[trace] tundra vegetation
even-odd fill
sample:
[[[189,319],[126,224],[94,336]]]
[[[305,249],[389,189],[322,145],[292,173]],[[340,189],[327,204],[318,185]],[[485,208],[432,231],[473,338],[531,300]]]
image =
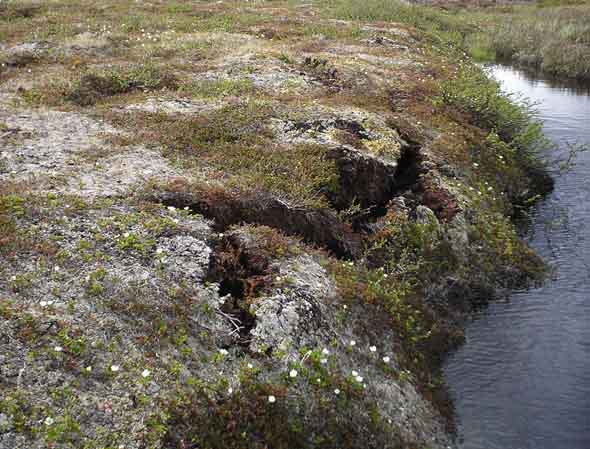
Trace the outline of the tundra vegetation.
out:
[[[544,276],[544,264],[517,235],[512,219],[552,187],[542,156],[548,146],[529,107],[513,103],[472,61],[465,46],[474,29],[443,10],[378,1],[253,2],[52,0],[35,2],[4,1],[0,11],[0,448],[331,448],[444,448],[449,444],[453,413],[438,369],[445,353],[462,340],[461,321],[469,312],[510,288],[526,287]]]

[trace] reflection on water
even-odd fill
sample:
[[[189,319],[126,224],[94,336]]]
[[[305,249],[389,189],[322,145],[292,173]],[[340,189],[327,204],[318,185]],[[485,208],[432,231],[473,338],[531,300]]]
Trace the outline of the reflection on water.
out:
[[[572,171],[556,180],[555,192],[534,210],[534,222],[529,243],[557,269],[555,279],[540,288],[514,294],[508,301],[491,304],[487,310],[481,312],[467,328],[467,343],[450,358],[444,371],[456,401],[461,449],[590,449],[590,153],[582,153]],[[550,157],[561,160],[566,152],[568,142],[590,142],[590,89],[579,86],[565,86],[542,80],[532,80],[521,72],[507,67],[496,66],[489,69],[492,75],[501,82],[506,90],[535,101],[547,135],[561,147]]]

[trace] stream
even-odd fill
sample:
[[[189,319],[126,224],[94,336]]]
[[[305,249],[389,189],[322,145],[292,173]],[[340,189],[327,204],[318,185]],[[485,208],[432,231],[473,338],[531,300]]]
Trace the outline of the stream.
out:
[[[590,449],[590,151],[579,154],[574,168],[556,179],[555,190],[532,210],[533,220],[526,238],[530,244],[555,269],[555,274],[542,287],[514,293],[506,301],[494,302],[474,316],[466,328],[466,343],[448,358],[445,368],[445,375],[455,402],[458,426],[458,447],[465,449]],[[489,73],[500,82],[505,91],[521,95],[535,102],[546,135],[559,146],[549,157],[558,161],[567,154],[568,143],[590,142],[590,88],[533,78],[514,68],[503,66],[492,66]]]

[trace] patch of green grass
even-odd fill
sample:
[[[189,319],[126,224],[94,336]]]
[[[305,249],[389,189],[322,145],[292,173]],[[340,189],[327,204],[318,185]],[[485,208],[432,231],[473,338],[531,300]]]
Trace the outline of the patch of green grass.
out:
[[[475,57],[484,55],[488,59],[492,56],[500,60],[509,61],[554,75],[586,79],[590,79],[590,3],[586,1],[565,2],[548,0],[535,5],[518,5],[509,10],[495,9],[472,13],[473,20],[480,25],[480,31],[469,37],[467,41]]]
[[[348,20],[365,21],[383,21],[408,25],[428,33],[432,37],[453,42],[460,42],[467,31],[471,29],[471,25],[461,16],[439,9],[422,5],[407,4],[397,0],[369,0],[362,2],[351,0],[325,0],[321,2],[328,15]]]
[[[251,95],[256,93],[256,89],[251,80],[247,79],[234,80],[228,79],[221,79],[219,80],[206,80],[182,85],[179,89],[180,93],[188,94],[194,96],[204,98],[221,98],[229,96],[239,97],[245,95]]]

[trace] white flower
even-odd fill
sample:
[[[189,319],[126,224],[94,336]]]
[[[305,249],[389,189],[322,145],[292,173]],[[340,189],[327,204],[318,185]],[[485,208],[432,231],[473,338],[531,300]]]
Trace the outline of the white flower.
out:
[[[371,352],[376,352],[377,349],[376,346],[372,345],[374,346],[370,346],[369,349]]]
[[[325,358],[322,358],[320,361],[321,364],[325,364],[329,361]]]
[[[123,235],[124,238],[126,238],[130,236],[129,232],[125,232]]]
[[[184,208],[185,211],[188,211],[189,209],[188,205],[187,207],[186,205]]]
[[[163,253],[163,249],[161,248],[157,248],[156,251],[157,254],[161,254]]]
[[[50,417],[47,417],[44,421],[45,425],[50,426],[54,423],[54,419]]]
[[[54,271],[58,272],[59,270],[60,272],[60,267],[56,265],[54,268]]]
[[[344,307],[343,308],[346,310],[348,307],[346,304],[342,306]]]
[[[118,372],[120,369],[121,368],[117,365],[111,365],[110,370],[113,372]]]
[[[363,381],[363,377],[359,375],[360,376],[356,376],[356,381],[360,383]]]
[[[230,396],[233,392],[233,388],[229,387],[228,390],[228,394],[230,394]]]
[[[251,369],[253,368],[253,364],[252,363],[248,363],[247,366],[250,370]]]
[[[358,372],[354,370],[352,372],[352,376],[354,377],[358,376]]]
[[[92,366],[87,366],[85,369],[86,372],[91,372],[92,370]]]
[[[228,351],[225,349],[221,349],[220,348],[219,353],[224,356],[227,355],[228,355]]]
[[[271,403],[275,403],[276,401],[276,400],[275,396],[271,395],[269,395],[268,398],[268,402]]]
[[[335,389],[334,392],[334,394],[338,395],[339,393],[340,395],[340,390],[339,389]]]
[[[59,346],[55,346],[54,349],[56,352],[60,352],[63,351],[63,347]]]
[[[356,345],[356,341],[352,340],[350,342],[350,346],[354,346]]]
[[[389,363],[390,361],[390,357],[388,356],[384,356],[382,360],[383,360],[384,363]]]
[[[17,278],[14,274],[11,278],[12,281],[16,281]]]
[[[297,377],[298,373],[295,369],[293,369],[289,372],[289,376],[292,378],[293,378]]]
[[[317,378],[317,383],[321,383],[321,378]]]
[[[479,164],[474,162],[473,165],[473,166],[477,168],[479,165]]]
[[[329,355],[329,350],[325,348],[322,350],[322,354],[327,355]]]
[[[147,369],[144,369],[141,374],[143,376],[141,377],[147,378],[149,375],[150,377],[151,371]]]
[[[177,209],[173,206],[168,206],[168,210],[172,212],[176,210]]]

